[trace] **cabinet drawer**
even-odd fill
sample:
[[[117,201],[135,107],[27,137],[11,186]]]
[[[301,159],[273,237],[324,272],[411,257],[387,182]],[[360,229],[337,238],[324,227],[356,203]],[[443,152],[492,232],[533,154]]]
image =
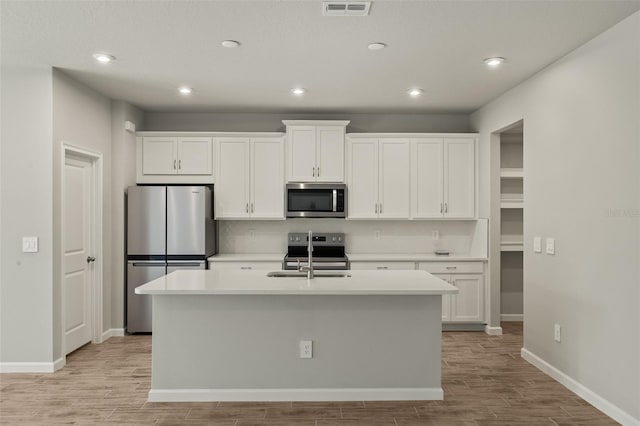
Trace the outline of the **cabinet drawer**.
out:
[[[261,270],[267,270],[271,271],[282,270],[282,263],[278,262],[223,262],[217,261],[213,262],[209,261],[209,269],[234,269]]]
[[[435,274],[442,274],[465,273],[483,273],[483,262],[421,262],[417,268]]]
[[[415,270],[415,262],[351,262],[351,269],[356,270]]]

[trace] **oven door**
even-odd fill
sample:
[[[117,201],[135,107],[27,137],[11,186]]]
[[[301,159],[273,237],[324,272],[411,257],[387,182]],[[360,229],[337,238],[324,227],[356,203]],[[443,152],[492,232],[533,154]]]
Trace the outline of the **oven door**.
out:
[[[286,189],[286,217],[297,217],[346,218],[345,199],[345,185],[293,184],[287,184]]]

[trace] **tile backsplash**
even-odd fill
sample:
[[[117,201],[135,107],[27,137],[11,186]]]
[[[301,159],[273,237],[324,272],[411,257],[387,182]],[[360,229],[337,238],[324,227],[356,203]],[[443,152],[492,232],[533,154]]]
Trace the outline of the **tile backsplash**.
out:
[[[257,221],[227,220],[219,221],[219,252],[226,254],[249,253],[285,253],[287,249],[286,237],[289,232],[306,232],[310,230],[317,232],[342,232],[346,234],[346,249],[348,253],[432,253],[437,249],[447,250],[456,254],[466,254],[470,252],[477,221],[408,221],[404,220],[392,221],[374,221],[334,219],[297,219],[281,220],[283,221]],[[432,237],[435,230],[440,235],[437,240]]]

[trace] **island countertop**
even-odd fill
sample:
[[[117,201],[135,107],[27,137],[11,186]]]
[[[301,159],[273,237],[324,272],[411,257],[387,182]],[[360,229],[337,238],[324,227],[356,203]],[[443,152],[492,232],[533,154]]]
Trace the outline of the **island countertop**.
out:
[[[377,271],[358,270],[340,271],[348,273],[349,277],[319,277],[309,280],[305,277],[267,277],[267,271],[222,269],[224,270],[179,270],[135,288],[135,294],[162,295],[435,295],[454,294],[458,292],[457,288],[425,271],[417,270],[389,270]]]

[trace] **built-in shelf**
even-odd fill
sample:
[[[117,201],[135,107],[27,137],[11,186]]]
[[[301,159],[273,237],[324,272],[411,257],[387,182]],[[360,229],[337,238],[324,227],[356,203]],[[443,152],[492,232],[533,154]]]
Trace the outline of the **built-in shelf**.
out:
[[[524,174],[523,173],[523,168],[501,168],[500,171],[500,177],[503,178],[523,178]]]
[[[523,199],[506,199],[502,198],[500,203],[500,207],[503,209],[522,209],[524,206]]]
[[[523,251],[523,247],[524,243],[522,235],[502,235],[500,245],[500,251]]]

